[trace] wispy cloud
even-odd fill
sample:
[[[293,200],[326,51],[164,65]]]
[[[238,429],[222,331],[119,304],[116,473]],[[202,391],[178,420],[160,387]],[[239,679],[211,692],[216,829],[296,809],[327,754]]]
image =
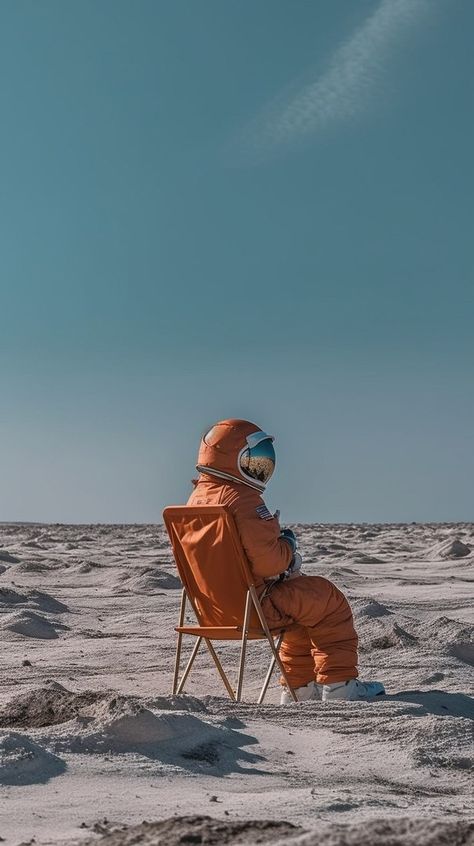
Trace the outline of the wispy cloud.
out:
[[[382,0],[375,10],[333,54],[325,70],[321,75],[298,90],[282,94],[254,120],[242,133],[241,140],[247,155],[253,158],[261,158],[270,153],[296,144],[334,122],[353,118],[365,108],[381,85],[384,69],[391,53],[409,28],[418,21],[429,8],[429,0]]]

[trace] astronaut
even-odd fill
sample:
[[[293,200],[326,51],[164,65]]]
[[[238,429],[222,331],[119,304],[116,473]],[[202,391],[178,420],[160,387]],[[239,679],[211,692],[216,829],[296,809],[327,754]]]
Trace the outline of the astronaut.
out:
[[[350,607],[346,598],[334,584],[322,577],[303,575],[295,536],[291,529],[280,529],[278,514],[272,515],[263,501],[262,494],[275,468],[274,438],[246,420],[230,419],[216,423],[203,437],[199,451],[197,469],[200,474],[187,505],[226,505],[232,513],[255,580],[255,585],[270,629],[298,624],[286,633],[280,651],[280,656],[289,680],[298,700],[316,699],[331,700],[363,700],[386,692],[381,682],[363,682],[358,679],[357,662],[357,636]],[[281,705],[294,701],[283,682]]]

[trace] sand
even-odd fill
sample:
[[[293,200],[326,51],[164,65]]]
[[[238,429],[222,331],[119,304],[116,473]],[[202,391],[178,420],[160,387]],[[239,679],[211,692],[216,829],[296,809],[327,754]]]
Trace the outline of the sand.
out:
[[[269,656],[264,643],[250,643],[243,703],[232,705],[205,654],[198,658],[184,696],[170,696],[180,588],[166,536],[161,526],[81,526],[0,524],[0,636],[2,645],[0,699],[0,836],[9,844],[82,844],[96,842],[106,846],[194,843],[286,843],[334,846],[381,843],[435,846],[473,843],[473,795],[474,525],[295,525],[307,573],[330,577],[351,599],[361,640],[360,675],[385,682],[388,695],[368,703],[306,703],[280,708],[276,675],[264,706],[254,704]],[[228,668],[238,658],[235,645],[218,647]]]

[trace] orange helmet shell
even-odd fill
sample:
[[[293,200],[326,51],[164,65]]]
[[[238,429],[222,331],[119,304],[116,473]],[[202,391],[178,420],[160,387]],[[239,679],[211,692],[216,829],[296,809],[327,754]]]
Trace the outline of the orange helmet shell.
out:
[[[237,419],[228,419],[216,423],[203,437],[199,450],[197,468],[200,472],[207,473],[241,482],[262,491],[266,486],[257,480],[253,480],[243,474],[240,467],[239,456],[247,446],[247,437],[254,433],[262,432],[262,429],[255,424],[245,420]]]

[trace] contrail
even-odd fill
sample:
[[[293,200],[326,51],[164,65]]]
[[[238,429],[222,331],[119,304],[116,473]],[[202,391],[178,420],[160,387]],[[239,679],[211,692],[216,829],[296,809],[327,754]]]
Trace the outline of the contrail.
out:
[[[334,53],[326,69],[319,77],[291,95],[281,96],[246,128],[241,136],[241,141],[247,153],[253,158],[263,158],[265,154],[294,145],[333,122],[352,118],[365,108],[380,83],[384,66],[390,53],[409,26],[413,25],[429,7],[427,0],[382,0],[376,9]]]

